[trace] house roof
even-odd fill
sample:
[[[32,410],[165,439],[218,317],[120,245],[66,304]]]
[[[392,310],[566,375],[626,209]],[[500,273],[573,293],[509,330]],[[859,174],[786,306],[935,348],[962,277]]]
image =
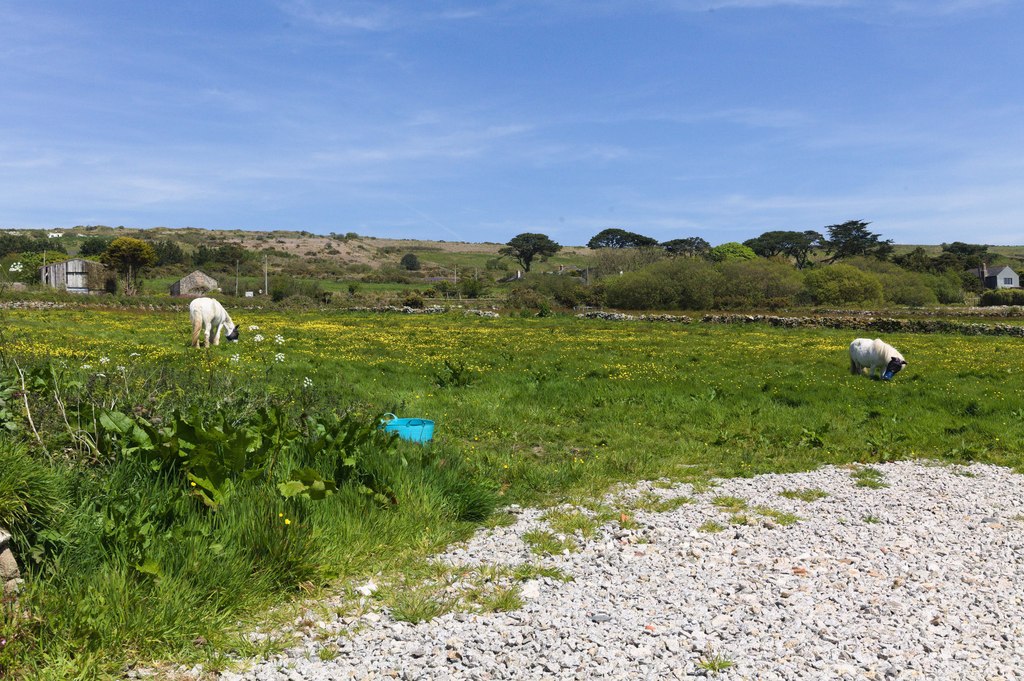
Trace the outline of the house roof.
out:
[[[1008,274],[1016,275],[1017,274],[1013,269],[1008,266],[1000,266],[996,268],[989,271],[988,276],[1002,276]]]

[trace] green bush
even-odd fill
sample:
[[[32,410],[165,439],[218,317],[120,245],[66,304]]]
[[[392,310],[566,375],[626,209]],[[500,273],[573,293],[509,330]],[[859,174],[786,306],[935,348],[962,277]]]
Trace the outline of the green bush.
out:
[[[279,302],[296,295],[302,295],[314,300],[320,299],[323,292],[322,286],[318,282],[298,279],[291,277],[271,277],[269,282],[271,298],[275,302]]]
[[[775,308],[792,305],[803,286],[802,275],[789,263],[783,260],[758,258],[753,260],[734,259],[723,262],[720,266],[721,277],[718,289],[715,293],[715,308],[755,308],[768,307]]]
[[[980,301],[981,306],[1020,305],[1024,305],[1024,289],[999,289],[995,290],[987,290],[982,295]]]
[[[546,296],[534,289],[526,285],[520,284],[513,287],[506,297],[504,302],[504,306],[515,310],[539,310],[543,307],[549,306],[549,300]]]
[[[402,269],[413,271],[419,270],[421,266],[419,259],[414,253],[408,253],[402,257],[399,264]]]
[[[709,259],[715,262],[723,262],[731,260],[753,260],[759,256],[748,246],[737,242],[728,242],[714,247],[710,250],[708,255]]]
[[[874,274],[862,271],[850,265],[844,264],[838,264],[807,271],[804,280],[804,294],[812,303],[827,305],[864,304],[881,302],[883,290],[881,282]]]
[[[488,286],[486,281],[480,279],[466,278],[459,281],[458,285],[458,289],[461,295],[467,298],[473,299],[482,297],[488,292]]]
[[[965,299],[965,290],[961,278],[954,271],[946,271],[941,274],[933,275],[926,275],[926,280],[933,291],[939,303],[944,304],[962,304]]]
[[[707,261],[694,258],[675,258],[658,262],[641,270],[605,279],[605,299],[609,305],[618,308],[635,310],[656,309],[673,309],[696,310],[710,308],[714,301],[714,291],[719,287],[721,276]]]
[[[880,281],[885,302],[897,305],[917,307],[937,304],[939,300],[934,287],[934,277],[926,274],[905,269],[894,263],[869,257],[850,258],[846,263],[866,272],[874,274]]]
[[[566,308],[571,308],[580,305],[600,305],[602,301],[601,293],[602,289],[596,286],[586,286],[581,278],[575,276],[548,274],[527,274],[518,286],[528,286],[547,298]]]

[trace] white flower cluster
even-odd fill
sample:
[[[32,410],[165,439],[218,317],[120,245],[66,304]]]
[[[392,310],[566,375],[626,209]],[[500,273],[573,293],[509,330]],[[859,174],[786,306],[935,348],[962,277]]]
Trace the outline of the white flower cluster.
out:
[[[265,338],[260,334],[256,334],[253,338],[253,342],[258,343],[262,342]]]
[[[281,335],[276,335],[274,339],[274,341],[277,345],[281,345],[285,343],[285,338]]]
[[[22,262],[18,261],[11,264],[9,268],[9,272],[14,273],[19,273],[23,271],[24,266]]]
[[[230,357],[230,361],[234,363],[238,363],[240,360],[240,356],[237,352]]]
[[[308,376],[303,378],[303,387],[307,389],[311,388],[313,385],[313,381]]]
[[[279,352],[275,354],[274,359],[277,362],[284,362],[285,360],[285,356],[284,354]]]

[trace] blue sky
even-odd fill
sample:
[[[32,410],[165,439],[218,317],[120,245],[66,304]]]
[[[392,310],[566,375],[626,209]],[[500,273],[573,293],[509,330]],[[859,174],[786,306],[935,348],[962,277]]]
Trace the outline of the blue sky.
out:
[[[400,2],[297,0],[0,2],[0,227],[70,227],[78,224],[300,230],[428,239],[505,242],[520,232],[542,232],[565,245],[579,245],[607,227],[620,227],[662,240],[700,235],[713,244],[747,239],[772,229],[815,229],[857,218],[898,243],[1024,244],[1024,54],[1019,46],[1024,3],[1013,0],[423,0]]]

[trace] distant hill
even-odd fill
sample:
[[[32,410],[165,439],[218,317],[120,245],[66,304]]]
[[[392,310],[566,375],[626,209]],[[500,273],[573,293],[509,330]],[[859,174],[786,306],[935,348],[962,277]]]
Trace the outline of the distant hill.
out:
[[[129,236],[154,241],[171,240],[188,253],[194,253],[200,245],[212,248],[232,244],[256,254],[261,267],[265,259],[272,273],[294,274],[298,276],[364,274],[369,271],[398,267],[403,256],[410,253],[416,255],[421,264],[421,270],[442,269],[487,269],[516,270],[515,261],[500,256],[499,249],[505,244],[486,242],[480,243],[379,238],[352,233],[321,235],[303,231],[212,230],[197,228],[172,228],[160,227],[144,229],[100,226],[81,226],[76,228],[41,230],[17,230],[23,233],[49,234],[62,233],[60,240],[70,255],[76,255],[83,238]],[[563,246],[562,252],[538,266],[543,269],[583,265],[588,249],[584,247]]]

